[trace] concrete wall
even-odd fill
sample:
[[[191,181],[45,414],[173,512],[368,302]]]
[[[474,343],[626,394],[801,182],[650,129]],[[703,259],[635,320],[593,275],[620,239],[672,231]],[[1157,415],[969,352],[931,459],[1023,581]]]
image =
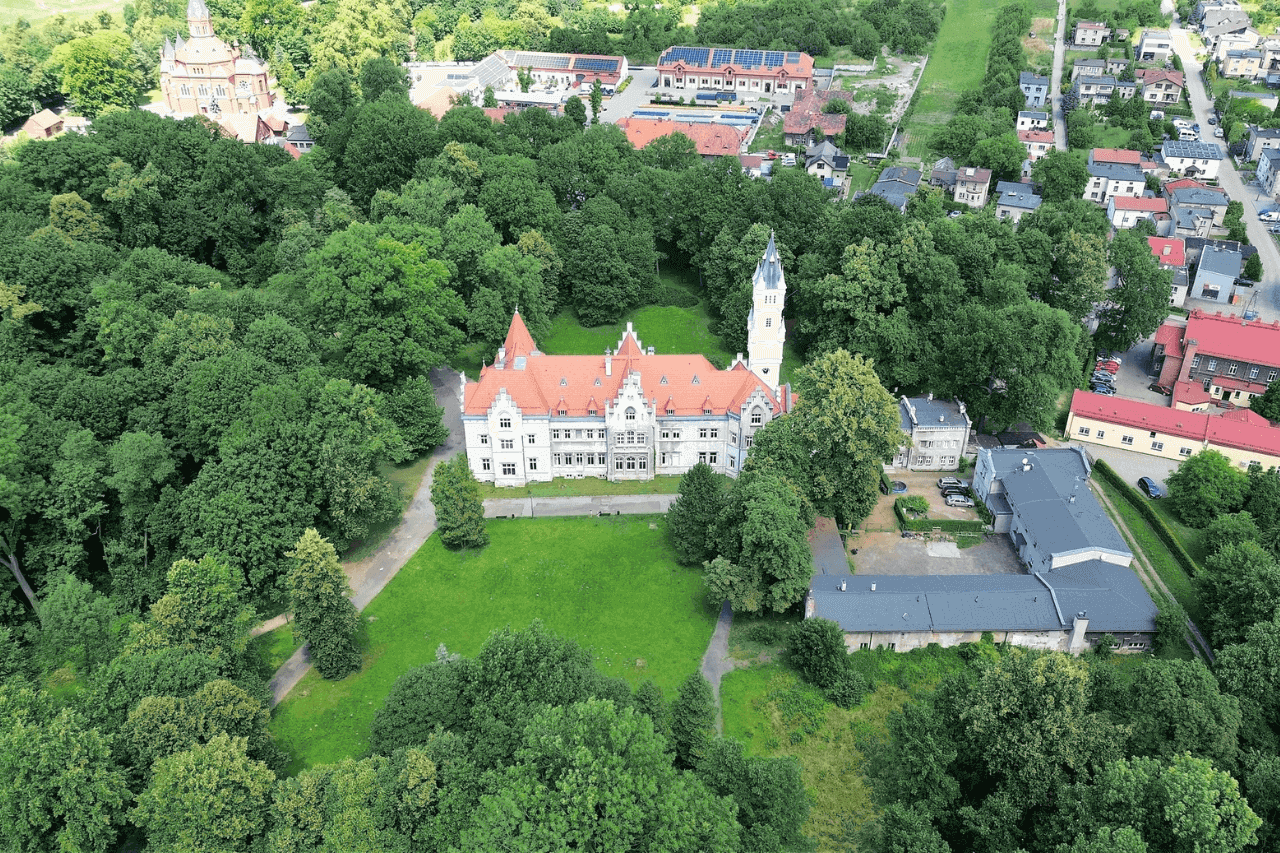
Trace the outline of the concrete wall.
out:
[[[932,643],[945,647],[980,641],[982,631],[963,632],[845,632],[846,648],[851,652],[866,648],[889,647],[892,643],[894,651],[903,652],[925,647]],[[1068,651],[1071,634],[1070,629],[1061,631],[1032,632],[1022,631],[992,631],[995,642],[1042,650]],[[1153,636],[1136,632],[1127,632],[1114,635],[1120,644],[1119,653],[1138,653],[1146,651],[1150,646]],[[1097,645],[1100,633],[1089,632],[1084,635],[1084,650]],[[1129,647],[1137,642],[1142,646]]]

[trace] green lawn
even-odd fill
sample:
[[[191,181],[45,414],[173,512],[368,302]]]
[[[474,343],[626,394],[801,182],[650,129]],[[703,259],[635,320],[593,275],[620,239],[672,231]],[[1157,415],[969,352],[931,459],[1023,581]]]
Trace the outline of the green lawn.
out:
[[[407,509],[425,474],[430,458],[429,454],[399,465],[385,464],[378,469],[381,475],[400,488],[402,510]],[[368,534],[361,540],[354,540],[342,556],[343,561],[357,562],[369,556],[399,524],[401,519],[398,517],[381,524],[371,527]]]
[[[707,604],[699,571],[677,566],[660,516],[629,517],[490,520],[491,545],[482,551],[448,552],[434,535],[365,610],[369,643],[362,671],[339,682],[327,682],[311,671],[274,712],[271,727],[279,744],[291,754],[289,772],[362,754],[367,750],[371,719],[400,673],[432,660],[441,642],[452,652],[475,655],[490,632],[504,626],[525,627],[536,617],[557,633],[575,639],[590,649],[601,672],[637,683],[649,678],[672,695],[679,682],[698,667],[720,608]]]
[[[542,351],[551,354],[575,354],[602,355],[605,349],[616,349],[629,320],[644,347],[653,346],[658,354],[687,353],[701,353],[719,368],[727,367],[733,357],[709,328],[709,316],[701,303],[692,309],[666,306],[645,306],[630,312],[618,324],[596,327],[584,327],[569,312],[562,312],[553,320],[551,333],[547,340],[539,342]]]
[[[1139,512],[1113,486],[1099,478],[1094,481],[1114,503],[1129,530],[1153,567],[1193,622],[1203,624],[1206,614],[1191,579],[1185,572]],[[1154,599],[1159,603],[1160,596],[1157,591],[1152,591]]]
[[[249,645],[250,650],[262,663],[265,670],[274,673],[297,649],[299,645],[294,638],[293,625],[290,623],[251,639]]]
[[[124,0],[60,0],[53,2],[46,0],[0,0],[0,26],[7,26],[21,19],[35,23],[62,13],[72,20],[96,15],[102,11],[111,13],[117,24],[122,20],[121,15],[125,4]]]
[[[578,479],[555,478],[550,482],[533,483],[519,487],[498,487],[491,483],[479,483],[481,498],[556,497],[618,495],[678,494],[680,477],[663,475],[642,481],[620,481],[614,482],[594,477]]]

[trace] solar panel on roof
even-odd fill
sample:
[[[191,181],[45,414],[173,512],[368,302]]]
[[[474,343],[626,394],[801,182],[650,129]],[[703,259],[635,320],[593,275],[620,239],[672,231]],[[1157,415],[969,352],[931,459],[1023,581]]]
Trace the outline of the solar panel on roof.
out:
[[[713,54],[711,65],[718,67],[732,63],[733,50],[728,49],[716,49]]]
[[[608,59],[584,58],[578,58],[574,66],[575,70],[579,70],[612,73],[617,71],[618,67],[618,60]]]
[[[798,52],[789,52],[786,56],[786,60],[787,64],[797,64],[800,62],[801,54]]]
[[[711,52],[709,48],[674,47],[669,49],[662,59],[662,63],[682,62],[693,65],[706,66]]]
[[[782,52],[776,52],[772,51],[766,53],[764,59],[764,64],[769,67],[777,67],[783,65],[785,54]]]

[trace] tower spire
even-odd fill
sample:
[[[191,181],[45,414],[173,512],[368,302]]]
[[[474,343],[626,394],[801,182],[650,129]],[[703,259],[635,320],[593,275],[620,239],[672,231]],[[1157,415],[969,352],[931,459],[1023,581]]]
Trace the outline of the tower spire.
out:
[[[752,283],[752,308],[748,318],[748,367],[773,390],[777,390],[785,340],[783,317],[786,290],[785,277],[775,233],[771,230],[768,243],[754,273]]]

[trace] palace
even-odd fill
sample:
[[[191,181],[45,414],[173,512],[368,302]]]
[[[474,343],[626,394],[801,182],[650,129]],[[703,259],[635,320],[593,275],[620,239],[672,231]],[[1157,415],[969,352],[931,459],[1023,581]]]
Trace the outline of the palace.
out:
[[[641,480],[660,475],[679,475],[701,461],[732,477],[739,473],[758,429],[790,410],[795,399],[788,385],[778,385],[785,331],[782,320],[786,286],[779,254],[772,236],[753,276],[753,307],[749,317],[749,358],[745,361],[740,353],[728,369],[718,369],[701,354],[660,355],[644,347],[630,322],[616,348],[599,356],[542,354],[517,312],[492,365],[484,367],[477,382],[463,382],[463,423],[468,459],[477,479],[510,487],[557,477]]]
[[[269,73],[266,65],[248,50],[243,54],[238,46],[231,46],[214,35],[210,15],[204,0],[189,0],[187,11],[190,38],[186,41],[179,35],[174,43],[166,39],[161,51],[160,85],[169,113],[181,115],[207,114],[212,116],[257,113],[272,106],[274,97],[269,88]]]

